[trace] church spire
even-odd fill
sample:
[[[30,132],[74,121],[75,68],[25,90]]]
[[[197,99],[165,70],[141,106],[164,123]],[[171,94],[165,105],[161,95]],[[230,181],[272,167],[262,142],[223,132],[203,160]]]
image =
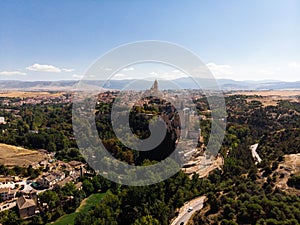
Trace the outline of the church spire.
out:
[[[150,94],[153,96],[158,96],[158,82],[159,81],[155,80],[151,88],[150,89]]]

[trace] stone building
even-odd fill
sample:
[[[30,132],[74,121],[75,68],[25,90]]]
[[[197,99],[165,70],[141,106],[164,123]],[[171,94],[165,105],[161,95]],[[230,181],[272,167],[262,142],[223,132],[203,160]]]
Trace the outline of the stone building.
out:
[[[23,218],[27,218],[32,216],[35,215],[36,210],[37,206],[37,202],[36,200],[37,198],[33,196],[25,196],[23,195],[17,199],[17,205],[20,217]]]

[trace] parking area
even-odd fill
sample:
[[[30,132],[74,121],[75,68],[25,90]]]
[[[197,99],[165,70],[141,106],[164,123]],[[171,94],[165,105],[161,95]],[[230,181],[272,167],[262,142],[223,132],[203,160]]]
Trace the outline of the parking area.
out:
[[[33,188],[30,186],[31,182],[32,181],[23,180],[21,181],[16,182],[10,181],[8,181],[4,183],[2,181],[0,184],[0,189],[3,188],[8,188],[12,189],[19,188],[24,191],[26,192],[30,192]]]

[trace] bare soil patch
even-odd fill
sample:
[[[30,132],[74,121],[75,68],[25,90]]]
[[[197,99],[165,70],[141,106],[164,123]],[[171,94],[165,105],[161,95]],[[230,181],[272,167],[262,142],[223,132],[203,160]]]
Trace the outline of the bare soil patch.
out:
[[[300,95],[300,91],[286,90],[277,90],[271,91],[267,90],[269,91],[242,91],[234,92],[228,95],[253,95],[266,96],[270,96],[287,97],[293,97],[298,96]]]
[[[289,187],[287,184],[288,179],[290,178],[291,174],[299,174],[300,172],[300,153],[296,154],[289,154],[284,156],[284,162],[282,162],[279,164],[278,169],[275,170],[274,174],[276,175],[277,179],[276,183],[275,185],[279,188],[293,194],[300,194],[300,190],[298,190],[294,188]]]
[[[247,98],[247,102],[254,100],[260,101],[263,105],[264,106],[276,106],[279,100],[287,100],[291,101],[298,102],[300,101],[297,97],[300,96],[300,91],[284,90],[279,90],[275,91],[243,91],[233,92],[227,95],[244,95],[249,96],[251,97]]]
[[[47,158],[45,154],[40,153],[39,151],[33,150],[29,150],[24,148],[0,143],[0,164],[2,164],[8,166],[15,166],[17,165],[23,167],[28,167],[28,166],[41,161]]]
[[[12,98],[16,97],[25,98],[44,97],[51,97],[49,96],[55,97],[59,97],[66,93],[64,92],[54,92],[56,93],[48,92],[33,92],[11,91],[6,91],[4,92],[0,92],[0,97],[7,97]]]
[[[200,178],[207,177],[210,173],[211,172],[216,169],[221,169],[221,167],[223,164],[223,159],[222,157],[218,157],[215,159],[209,159],[205,160],[204,157],[205,156],[199,157],[198,157],[194,163],[195,163],[193,166],[186,168],[181,169],[187,174],[191,176],[194,174],[192,173],[196,173],[198,174]]]

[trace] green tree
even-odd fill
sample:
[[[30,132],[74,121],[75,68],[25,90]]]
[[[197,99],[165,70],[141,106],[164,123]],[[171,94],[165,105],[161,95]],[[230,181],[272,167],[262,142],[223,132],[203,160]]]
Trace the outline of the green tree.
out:
[[[82,187],[85,192],[89,195],[89,194],[93,193],[94,189],[93,183],[88,179],[85,179],[83,182]]]
[[[4,225],[16,225],[20,224],[20,220],[19,222],[17,214],[14,211],[10,210],[6,210],[1,212],[0,213],[0,223],[2,223]]]
[[[41,203],[46,203],[49,209],[53,209],[59,205],[60,201],[59,197],[58,197],[57,193],[51,190],[46,190],[46,191],[39,194],[39,198]]]
[[[133,225],[158,225],[160,224],[158,220],[154,218],[150,215],[146,216],[144,216],[136,220],[135,221]]]

